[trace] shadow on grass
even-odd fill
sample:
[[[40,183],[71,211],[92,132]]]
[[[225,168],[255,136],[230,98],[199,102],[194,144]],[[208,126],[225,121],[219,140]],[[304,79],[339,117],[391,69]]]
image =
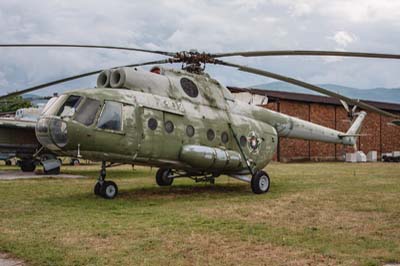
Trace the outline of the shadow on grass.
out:
[[[72,187],[60,194],[47,197],[43,200],[52,205],[68,207],[78,207],[78,205],[87,205],[85,206],[80,206],[84,208],[89,206],[94,208],[108,206],[126,205],[146,206],[161,205],[173,202],[191,202],[196,201],[217,200],[250,201],[265,198],[276,199],[287,193],[292,193],[301,190],[305,188],[293,188],[286,184],[278,181],[272,183],[270,191],[266,194],[257,195],[252,192],[249,184],[245,183],[221,183],[213,185],[201,183],[197,184],[175,184],[169,187],[160,187],[153,185],[143,185],[134,187],[123,185],[119,187],[119,192],[116,198],[112,200],[107,200],[93,194],[92,187],[86,187],[82,192],[82,189],[76,190]]]
[[[235,198],[252,197],[258,197],[254,195],[246,184],[224,184],[222,185],[177,185],[165,188],[155,187],[140,187],[129,189],[121,189],[115,199],[111,200],[107,200],[93,194],[93,192],[84,192],[64,193],[60,195],[48,197],[44,199],[45,202],[54,205],[66,207],[95,207],[123,205],[141,205],[145,206],[160,205],[166,204],[172,202],[185,202],[202,201],[210,199],[214,200]]]
[[[252,193],[248,186],[245,184],[236,184],[210,185],[177,185],[169,187],[148,187],[136,188],[127,190],[123,190],[119,193],[118,197],[122,199],[143,199],[148,200],[154,198],[162,198],[166,199],[177,198],[189,198],[194,199],[198,198],[211,197],[215,198],[224,197],[234,197],[242,195],[248,195]]]

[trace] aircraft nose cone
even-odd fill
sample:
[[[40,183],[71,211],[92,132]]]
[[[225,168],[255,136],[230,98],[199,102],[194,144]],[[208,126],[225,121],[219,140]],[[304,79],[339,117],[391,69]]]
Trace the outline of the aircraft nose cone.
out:
[[[67,123],[59,118],[51,117],[44,117],[39,120],[36,125],[36,135],[40,143],[47,148],[53,150],[57,150],[63,147],[68,143],[68,139],[67,135],[68,131]]]

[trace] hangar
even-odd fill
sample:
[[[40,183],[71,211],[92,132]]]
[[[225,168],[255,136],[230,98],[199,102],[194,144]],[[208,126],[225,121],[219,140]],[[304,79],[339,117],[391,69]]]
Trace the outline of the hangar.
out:
[[[259,89],[230,87],[229,89],[234,93],[243,92],[247,91],[259,95],[264,95],[268,97],[268,104],[262,106],[267,108],[332,128],[343,131],[348,130],[350,123],[348,120],[346,111],[338,100],[328,97],[316,95]],[[283,162],[300,161],[344,161],[346,152],[353,152],[353,147],[346,148],[338,144],[331,144],[319,142],[293,139],[284,138],[280,138],[278,147],[275,156],[275,160]],[[367,154],[370,151],[377,151],[379,160],[382,153],[387,153],[395,151],[400,151],[400,131],[398,127],[389,122],[393,119],[371,112],[367,112],[368,114],[362,128],[361,135],[358,139],[357,144],[358,149]],[[363,101],[377,107],[400,115],[400,104],[370,101]]]

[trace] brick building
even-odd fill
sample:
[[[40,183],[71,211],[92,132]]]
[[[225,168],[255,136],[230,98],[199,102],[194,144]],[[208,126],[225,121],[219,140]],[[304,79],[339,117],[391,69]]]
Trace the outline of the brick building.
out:
[[[250,89],[249,92],[268,96],[268,103],[264,107],[335,129],[346,132],[350,125],[348,120],[346,111],[338,100],[328,97],[314,95],[266,90]],[[344,160],[345,153],[354,151],[352,147],[343,148],[343,145],[285,138],[280,138],[278,147],[275,159],[282,162],[297,161],[325,161]],[[361,131],[362,136],[358,137],[358,148],[367,154],[370,151],[377,151],[379,159],[381,154],[394,151],[400,151],[400,127],[394,125],[390,123],[393,119],[372,112],[368,112]],[[363,101],[385,110],[400,115],[400,104],[367,101]],[[248,90],[239,88],[229,88],[233,92],[249,91]]]

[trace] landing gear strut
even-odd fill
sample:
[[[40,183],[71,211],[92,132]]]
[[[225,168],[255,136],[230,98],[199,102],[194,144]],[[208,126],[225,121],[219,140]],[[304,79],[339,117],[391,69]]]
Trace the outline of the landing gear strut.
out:
[[[112,199],[116,197],[118,193],[118,188],[116,184],[112,181],[107,181],[105,180],[106,174],[106,162],[102,160],[102,164],[99,177],[97,183],[95,184],[94,191],[95,195],[101,196],[106,199]]]

